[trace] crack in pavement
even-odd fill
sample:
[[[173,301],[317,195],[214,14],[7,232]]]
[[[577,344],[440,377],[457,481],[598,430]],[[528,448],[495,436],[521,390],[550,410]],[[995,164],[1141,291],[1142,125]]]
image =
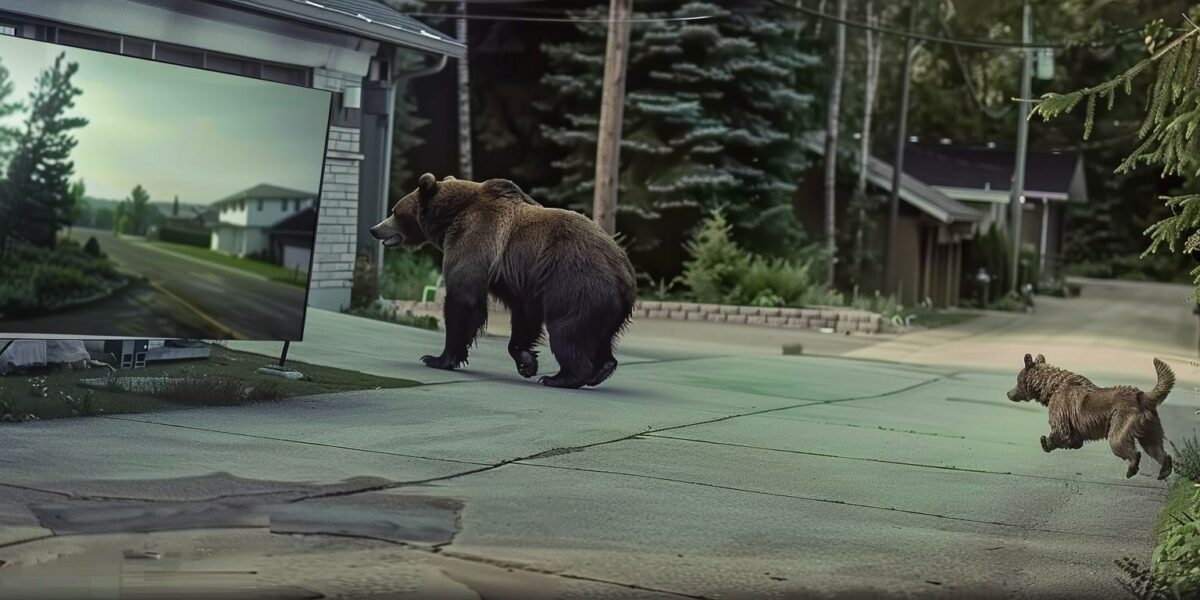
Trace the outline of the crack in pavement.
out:
[[[276,495],[285,496],[304,492],[299,488],[295,488],[255,492],[247,492],[227,494],[199,498],[179,499],[168,499],[127,496],[116,496],[93,494],[79,494],[16,484],[0,483],[0,487],[22,490],[58,496],[72,500],[105,502],[106,501],[114,501],[144,503],[180,503],[203,502],[215,502]]]
[[[1072,479],[1068,478],[997,471],[938,465],[843,455],[827,453],[766,447],[675,436],[652,434],[644,434],[648,437],[756,450],[838,459],[859,461],[951,471],[1049,480],[1107,486],[1141,488],[1166,492],[1162,485],[1154,485]]]
[[[387,483],[359,490],[347,490],[307,496],[292,500],[292,502],[301,502],[306,500],[373,492],[451,480],[466,476],[494,470],[515,463],[572,452],[577,452],[598,446],[616,443],[651,434],[725,421],[732,419],[775,412],[808,406],[888,397],[941,381],[941,376],[899,389],[871,395],[831,400],[809,401],[789,406],[772,408],[718,417],[697,422],[645,430],[613,439],[581,445],[555,448],[530,455],[501,461],[475,469],[427,479]]]
[[[619,471],[521,462],[520,466],[566,470],[624,476],[719,489],[761,495],[786,498],[852,507],[915,515],[947,520],[1004,527],[1024,531],[1035,531],[1045,533],[1073,535],[1142,542],[1142,538],[1138,538],[1109,534],[1082,532],[1032,527],[1014,523],[958,517],[936,513],[823,498],[741,488],[716,484]]]
[[[299,444],[325,448],[416,459],[460,464],[487,465],[491,463],[425,456],[379,450],[374,450],[324,443],[236,432],[162,422],[145,419],[115,416],[98,416],[97,418],[140,423],[212,433],[270,441]]]

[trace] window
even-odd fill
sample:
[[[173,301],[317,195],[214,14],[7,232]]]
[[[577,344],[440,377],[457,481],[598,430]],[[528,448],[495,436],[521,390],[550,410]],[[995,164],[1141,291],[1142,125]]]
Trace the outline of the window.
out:
[[[301,209],[301,204],[302,200],[298,198],[296,199],[295,200],[295,211],[300,211]]]
[[[203,66],[207,69],[237,75],[255,77],[259,77],[262,69],[262,64],[250,61],[213,53],[205,53]]]
[[[125,55],[149,59],[154,57],[154,43],[147,40],[126,37],[122,40],[121,53]]]
[[[261,212],[262,210],[263,212],[264,204],[264,200],[262,199],[258,199],[257,204],[257,210]]]
[[[155,48],[154,58],[159,61],[185,66],[202,67],[204,60],[203,52],[193,49],[158,43]]]
[[[309,70],[304,68],[267,64],[262,64],[261,73],[261,78],[267,80],[296,85],[307,86],[310,84],[309,77]]]
[[[59,28],[56,40],[58,44],[93,50],[114,53],[120,53],[121,40],[119,36],[109,36],[88,32]]]

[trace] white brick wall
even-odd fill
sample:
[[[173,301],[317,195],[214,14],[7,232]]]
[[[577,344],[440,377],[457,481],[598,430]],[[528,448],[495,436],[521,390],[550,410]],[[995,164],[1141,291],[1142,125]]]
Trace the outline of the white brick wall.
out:
[[[310,305],[337,310],[349,305],[349,293],[352,282],[357,231],[357,213],[359,201],[359,158],[352,156],[360,152],[360,133],[358,129],[332,126],[328,135],[326,160],[322,185],[313,257]],[[333,91],[342,91],[345,87],[361,85],[361,76],[319,69],[314,72],[313,87]]]

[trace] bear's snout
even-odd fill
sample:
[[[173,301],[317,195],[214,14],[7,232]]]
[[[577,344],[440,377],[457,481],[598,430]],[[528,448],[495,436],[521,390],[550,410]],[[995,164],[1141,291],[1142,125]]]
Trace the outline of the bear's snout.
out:
[[[390,248],[398,246],[402,244],[404,240],[403,236],[400,231],[389,223],[392,219],[390,218],[381,222],[370,228],[369,233],[376,239],[381,241],[384,247]]]

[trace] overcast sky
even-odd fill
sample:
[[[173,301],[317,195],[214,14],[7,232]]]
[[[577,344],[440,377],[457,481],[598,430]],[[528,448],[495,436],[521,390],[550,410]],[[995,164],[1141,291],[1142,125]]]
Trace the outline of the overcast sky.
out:
[[[68,61],[80,64],[72,82],[84,92],[76,98],[75,108],[67,114],[89,118],[90,124],[73,132],[78,142],[72,156],[75,163],[75,179],[84,178],[89,197],[123,199],[140,183],[155,201],[170,201],[176,194],[184,203],[207,204],[262,182],[317,193],[320,182],[328,112],[328,94],[322,91],[10,37],[0,35],[0,63],[8,69],[16,89],[11,99],[26,102],[40,71],[53,64],[58,53],[65,52]],[[5,120],[21,127],[23,113]]]

